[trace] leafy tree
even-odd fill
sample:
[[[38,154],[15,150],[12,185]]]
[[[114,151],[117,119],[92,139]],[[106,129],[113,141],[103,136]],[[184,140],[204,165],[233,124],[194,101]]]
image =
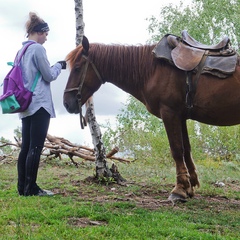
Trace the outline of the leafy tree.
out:
[[[198,148],[201,148],[206,154],[214,159],[219,160],[223,160],[228,161],[235,160],[240,161],[240,151],[239,153],[240,145],[240,125],[233,126],[229,127],[221,127],[213,126],[202,124],[197,124],[199,125],[198,132],[198,139],[197,137],[198,144]]]
[[[187,5],[181,1],[179,5],[170,4],[163,7],[160,12],[159,19],[152,15],[148,20],[149,24],[148,30],[151,36],[150,42],[158,42],[165,34],[169,33],[177,35],[180,35],[181,31],[185,29],[196,39],[200,42],[207,44],[213,44],[221,40],[223,35],[228,35],[230,38],[233,46],[237,49],[240,41],[240,0],[192,0],[191,4]]]
[[[7,145],[7,143],[11,143],[10,140],[8,140],[3,137],[1,137],[0,140],[0,144],[1,146],[0,151],[0,155],[3,154],[8,154],[12,152],[13,151],[13,147],[11,145]]]
[[[117,115],[116,120],[116,127],[114,131],[112,127],[109,123],[104,127],[108,130],[104,133],[103,139],[107,146],[112,150],[113,145],[117,145],[124,154],[134,158],[135,159],[143,160],[156,159],[166,160],[170,158],[170,152],[167,138],[164,126],[161,120],[154,116],[149,113],[141,102],[137,101],[132,97],[130,96],[127,101],[125,105],[122,109],[120,114]]]
[[[17,140],[21,141],[22,133],[21,127],[16,128],[18,129],[14,129],[14,135],[17,139]]]
[[[150,22],[148,30],[151,35],[149,42],[158,42],[165,34],[170,33],[177,35],[185,28],[191,35],[200,42],[207,44],[213,44],[221,40],[222,35],[228,35],[237,50],[240,39],[240,0],[192,0],[191,4],[187,5],[181,2],[177,5],[169,4],[161,9],[159,20],[154,15],[147,20]],[[125,107],[117,117],[116,130],[113,130],[109,124],[106,125],[107,130],[104,135],[104,141],[109,145],[117,144],[121,150],[138,159],[155,159],[159,158],[163,160],[170,158],[170,154],[168,142],[165,130],[162,121],[151,115],[142,104],[130,96]],[[201,160],[207,156],[216,159],[230,160],[235,159],[240,160],[240,156],[239,152],[240,146],[240,125],[229,127],[221,127],[211,126],[188,120],[188,129],[194,157]]]

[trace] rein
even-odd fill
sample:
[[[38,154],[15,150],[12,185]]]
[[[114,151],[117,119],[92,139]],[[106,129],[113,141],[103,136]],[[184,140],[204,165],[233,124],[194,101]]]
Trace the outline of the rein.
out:
[[[83,55],[82,58],[84,58],[86,60],[86,64],[84,66],[81,76],[80,82],[78,87],[65,89],[64,92],[65,93],[74,91],[78,91],[77,96],[78,104],[79,108],[80,120],[81,129],[84,129],[84,126],[86,126],[86,120],[82,113],[82,108],[81,95],[82,87],[86,77],[86,75],[88,68],[89,64],[91,65],[94,71],[98,78],[101,82],[101,84],[104,84],[105,82],[102,78],[99,72],[93,62],[89,60],[87,56]]]

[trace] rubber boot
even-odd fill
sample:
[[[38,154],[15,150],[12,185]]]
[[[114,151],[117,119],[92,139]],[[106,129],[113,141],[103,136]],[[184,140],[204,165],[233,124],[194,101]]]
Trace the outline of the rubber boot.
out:
[[[37,147],[33,149],[29,151],[29,153],[26,160],[25,171],[25,177],[24,192],[24,196],[28,196],[35,195],[38,193],[40,188],[38,187],[36,183],[38,170],[39,166],[40,157],[42,148],[41,149]]]

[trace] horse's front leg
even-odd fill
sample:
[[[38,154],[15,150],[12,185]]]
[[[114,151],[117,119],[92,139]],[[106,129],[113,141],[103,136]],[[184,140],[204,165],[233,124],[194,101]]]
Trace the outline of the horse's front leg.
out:
[[[169,142],[172,155],[176,165],[176,184],[170,195],[169,199],[173,201],[178,201],[176,200],[184,201],[189,197],[193,197],[193,189],[190,182],[190,177],[184,158],[184,148],[182,132],[182,120],[180,116],[174,112],[170,110],[166,111],[168,112],[162,113],[162,120],[163,120],[168,137]]]

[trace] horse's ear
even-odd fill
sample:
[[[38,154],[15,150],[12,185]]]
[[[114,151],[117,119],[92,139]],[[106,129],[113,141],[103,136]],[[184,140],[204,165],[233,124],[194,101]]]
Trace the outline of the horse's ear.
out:
[[[88,55],[89,46],[89,42],[86,36],[83,36],[82,43],[83,49],[83,53],[86,55]]]

